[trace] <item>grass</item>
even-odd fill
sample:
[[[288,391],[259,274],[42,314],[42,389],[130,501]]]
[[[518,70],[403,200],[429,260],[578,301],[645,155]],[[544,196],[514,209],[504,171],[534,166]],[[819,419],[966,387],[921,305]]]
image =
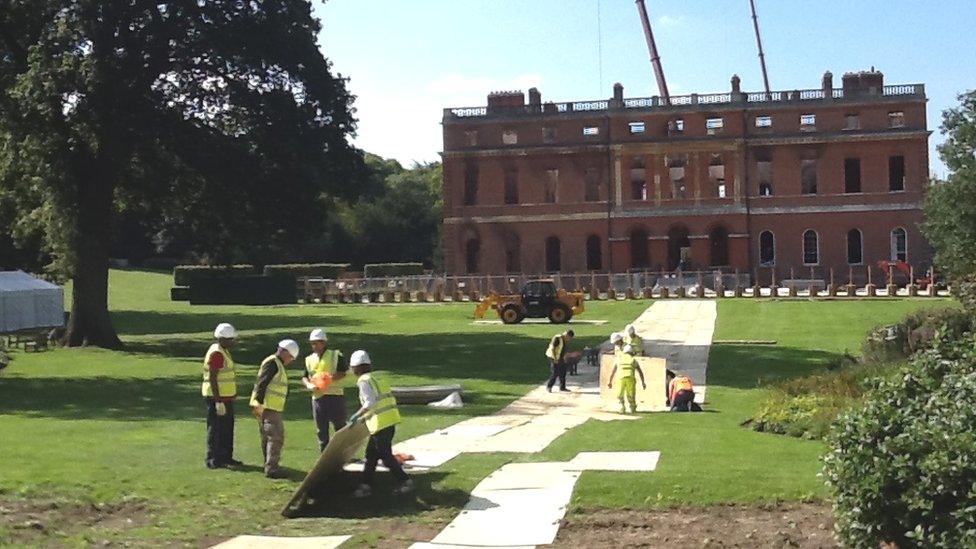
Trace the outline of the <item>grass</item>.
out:
[[[69,508],[95,503],[132,506],[133,522],[103,520],[57,524],[29,534],[0,520],[0,538],[34,544],[89,545],[103,540],[131,542],[136,545],[181,544],[197,545],[241,533],[308,534],[355,534],[358,543],[390,545],[401,527],[437,529],[466,502],[468,492],[488,473],[510,460],[565,460],[584,450],[661,449],[659,470],[650,475],[585,473],[573,497],[574,509],[636,507],[820,497],[824,492],[816,476],[821,443],[754,432],[740,427],[768,391],[761,384],[818,371],[846,349],[856,349],[865,331],[933,301],[813,302],[732,300],[720,302],[716,339],[776,339],[776,346],[715,346],[710,361],[708,414],[652,415],[633,422],[588,423],[566,434],[538,456],[464,455],[422,479],[417,497],[395,500],[375,499],[357,508],[338,497],[324,504],[318,517],[286,521],[277,513],[317,454],[307,396],[296,391],[288,401],[283,465],[291,470],[291,480],[270,482],[259,473],[258,431],[242,400],[238,405],[236,457],[255,466],[243,472],[204,469],[204,419],[199,387],[202,357],[216,322],[230,321],[242,332],[235,359],[243,365],[242,393],[250,389],[258,362],[285,336],[303,340],[311,327],[326,326],[333,342],[346,352],[365,347],[379,368],[390,372],[397,384],[462,383],[467,391],[465,408],[453,412],[406,406],[398,440],[497,410],[537,385],[548,374],[542,351],[555,329],[547,325],[472,325],[469,304],[374,306],[193,307],[167,300],[171,277],[163,273],[112,271],[110,283],[112,316],[126,345],[126,352],[81,349],[19,354],[0,380],[2,463],[0,470],[0,506],[54,500]],[[637,316],[650,302],[588,303],[587,319],[607,319],[607,326],[574,325],[580,345],[595,344]],[[356,395],[347,392],[352,411]]]

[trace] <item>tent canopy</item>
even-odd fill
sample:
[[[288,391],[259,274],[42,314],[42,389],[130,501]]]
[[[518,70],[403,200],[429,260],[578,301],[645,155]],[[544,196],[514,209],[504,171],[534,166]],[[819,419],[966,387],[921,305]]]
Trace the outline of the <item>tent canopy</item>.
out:
[[[57,327],[64,325],[64,295],[62,287],[31,276],[21,271],[0,271],[0,333],[8,333],[31,329]]]

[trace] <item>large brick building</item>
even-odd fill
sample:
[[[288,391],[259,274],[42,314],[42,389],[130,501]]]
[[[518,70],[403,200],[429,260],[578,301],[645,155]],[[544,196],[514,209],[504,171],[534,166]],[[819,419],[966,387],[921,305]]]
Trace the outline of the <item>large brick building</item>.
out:
[[[884,85],[882,73],[874,71],[844,74],[841,88],[834,88],[830,72],[824,75],[820,89],[749,93],[740,91],[738,76],[732,79],[730,92],[672,97],[669,105],[659,98],[624,99],[622,85],[615,85],[613,99],[564,103],[543,102],[539,91],[490,93],[486,107],[444,109],[444,258],[449,273],[522,273],[652,270],[725,268],[768,278],[773,270],[782,279],[792,270],[823,279],[832,268],[844,279],[852,269],[860,279],[867,266],[886,260],[904,260],[919,268],[928,266],[932,255],[918,228],[928,176],[926,101],[923,84]]]

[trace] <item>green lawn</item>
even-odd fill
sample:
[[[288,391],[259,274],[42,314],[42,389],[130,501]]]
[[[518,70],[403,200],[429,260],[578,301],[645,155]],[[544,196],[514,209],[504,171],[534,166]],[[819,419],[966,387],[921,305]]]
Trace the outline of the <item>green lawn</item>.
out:
[[[472,305],[197,307],[168,301],[169,274],[112,271],[110,301],[114,320],[128,349],[121,353],[89,349],[20,354],[0,379],[0,506],[54,500],[61,510],[95,503],[131,509],[134,520],[66,521],[27,531],[0,518],[0,542],[84,545],[106,540],[148,545],[171,543],[197,545],[240,533],[355,534],[360,542],[390,544],[392,525],[409,522],[432,530],[451,518],[476,483],[507,460],[569,459],[580,450],[661,449],[659,471],[648,475],[586,473],[574,493],[573,508],[646,506],[817,497],[824,493],[817,478],[819,443],[753,432],[741,427],[765,392],[756,383],[814,372],[846,349],[856,350],[865,331],[932,301],[805,302],[729,300],[720,302],[716,339],[776,339],[776,346],[715,346],[710,361],[708,414],[657,414],[634,422],[588,423],[563,436],[539,456],[464,455],[423,478],[416,497],[388,501],[378,497],[357,508],[343,498],[328,499],[317,511],[323,517],[286,521],[277,513],[318,452],[307,397],[296,390],[288,404],[283,465],[292,470],[292,480],[273,482],[261,476],[257,429],[242,400],[238,404],[236,457],[255,466],[244,472],[205,470],[203,405],[199,393],[200,366],[215,323],[231,321],[242,333],[234,358],[244,366],[243,391],[249,391],[258,362],[285,336],[304,341],[310,328],[325,325],[334,344],[345,351],[367,348],[377,365],[403,384],[462,382],[467,393],[465,409],[447,412],[406,406],[398,440],[501,408],[543,380],[548,372],[542,351],[555,329],[549,325],[479,326],[471,324]],[[581,344],[595,344],[639,314],[650,302],[589,303],[585,319],[607,319],[607,326],[575,325]],[[349,391],[350,410],[356,397]]]

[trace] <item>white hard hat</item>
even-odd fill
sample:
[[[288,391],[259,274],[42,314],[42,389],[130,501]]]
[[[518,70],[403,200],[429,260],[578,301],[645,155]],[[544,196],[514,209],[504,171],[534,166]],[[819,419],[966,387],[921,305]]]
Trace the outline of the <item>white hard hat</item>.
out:
[[[371,360],[369,356],[366,351],[362,350],[358,350],[353,352],[350,358],[350,366],[354,367],[366,364],[371,364]]]
[[[636,331],[635,326],[634,328],[633,324],[628,324],[625,329],[626,333],[632,336],[635,335]]]
[[[214,337],[222,339],[235,339],[237,336],[237,331],[231,324],[227,323],[221,323],[217,325],[214,331]]]
[[[628,344],[624,346],[623,351],[626,354],[633,354],[634,350],[633,346]]]
[[[623,340],[623,336],[618,332],[615,332],[611,334],[610,339],[611,343],[615,344],[620,342]]]
[[[327,341],[327,336],[325,330],[321,328],[316,328],[310,333],[309,340],[310,342],[317,341],[323,341],[323,342]]]
[[[290,354],[293,359],[295,359],[299,356],[300,350],[299,346],[297,342],[291,339],[283,339],[278,344],[278,348],[286,350]]]

